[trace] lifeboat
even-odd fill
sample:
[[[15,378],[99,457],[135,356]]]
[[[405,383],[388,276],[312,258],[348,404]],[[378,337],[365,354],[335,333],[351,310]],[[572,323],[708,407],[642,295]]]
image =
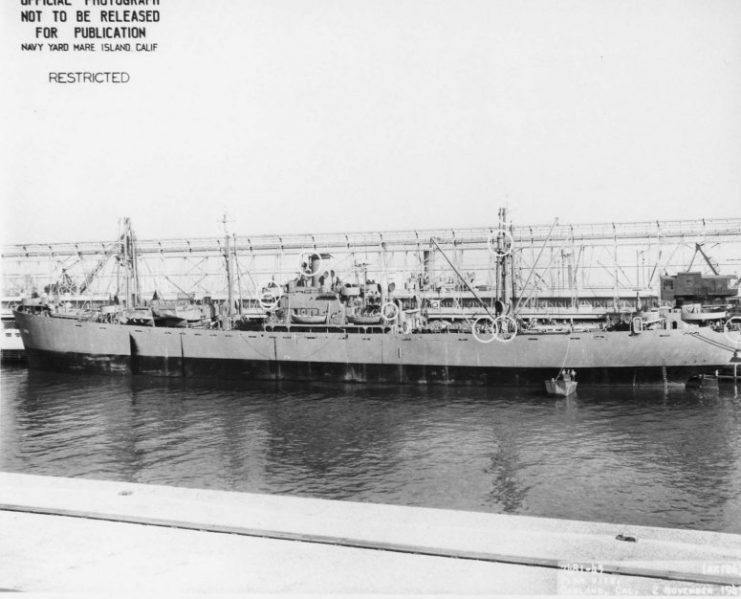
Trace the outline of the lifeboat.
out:
[[[700,304],[686,304],[681,307],[681,317],[685,322],[702,323],[713,321],[722,320],[726,318],[728,314],[725,306],[704,306]]]
[[[291,316],[293,322],[297,324],[310,325],[318,325],[325,324],[327,320],[327,315],[301,314],[293,313]]]
[[[351,323],[357,325],[363,325],[363,326],[380,324],[382,319],[381,314],[357,314],[353,315],[348,315],[347,320]]]

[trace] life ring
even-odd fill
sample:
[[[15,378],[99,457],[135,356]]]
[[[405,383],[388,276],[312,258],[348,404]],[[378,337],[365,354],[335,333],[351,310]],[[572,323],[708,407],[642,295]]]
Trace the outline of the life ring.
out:
[[[733,316],[726,320],[723,326],[724,336],[735,346],[741,347],[741,316]]]
[[[511,342],[518,334],[518,325],[516,320],[512,317],[508,315],[503,315],[495,318],[496,331],[495,338],[499,341],[505,343]]]
[[[392,322],[396,321],[399,315],[399,309],[397,305],[391,302],[385,302],[381,308],[381,315],[385,322]]]
[[[631,332],[634,334],[638,334],[643,331],[643,319],[638,316],[632,319],[631,324]]]
[[[276,308],[283,293],[282,287],[273,281],[269,281],[269,282],[258,287],[256,293],[256,298],[260,306],[266,311],[270,311]],[[272,300],[267,301],[265,300],[266,296],[272,297]],[[273,290],[278,289],[278,295],[276,296]]]
[[[302,259],[305,254],[310,259],[316,256],[318,259],[316,270],[312,270],[310,260],[307,265],[301,264],[299,266],[298,274],[308,278],[316,276],[321,270],[323,263],[322,257],[319,253],[315,252],[304,254],[303,251],[300,255]]]
[[[497,336],[497,326],[496,319],[489,316],[479,316],[473,323],[471,328],[473,336],[478,342],[487,344],[492,342]],[[489,333],[492,337],[486,338],[480,337],[478,332],[479,322],[485,321],[489,323],[488,327],[491,329]]]
[[[514,246],[514,239],[508,228],[508,224],[500,220],[499,226],[496,232],[491,232],[487,241],[488,251],[500,259],[512,253]],[[493,243],[495,239],[501,232],[509,242],[504,244],[507,248],[506,251],[500,251]]]

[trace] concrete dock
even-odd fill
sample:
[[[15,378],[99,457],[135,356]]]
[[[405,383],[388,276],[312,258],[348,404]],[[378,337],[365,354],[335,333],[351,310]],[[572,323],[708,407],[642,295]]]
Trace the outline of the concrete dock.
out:
[[[0,590],[115,593],[145,592],[441,594],[704,594],[741,595],[741,535],[479,513],[112,482],[0,473]]]

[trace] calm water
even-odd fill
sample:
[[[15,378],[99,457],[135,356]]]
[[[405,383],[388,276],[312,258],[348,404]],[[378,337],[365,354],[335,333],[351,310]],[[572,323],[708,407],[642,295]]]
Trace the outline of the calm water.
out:
[[[447,508],[702,529],[741,533],[741,400],[733,388],[701,394],[682,391],[580,390],[576,398],[558,401],[533,392],[475,388],[257,384],[239,386],[152,378],[115,378],[44,373],[3,366],[0,408],[0,470],[8,471]]]

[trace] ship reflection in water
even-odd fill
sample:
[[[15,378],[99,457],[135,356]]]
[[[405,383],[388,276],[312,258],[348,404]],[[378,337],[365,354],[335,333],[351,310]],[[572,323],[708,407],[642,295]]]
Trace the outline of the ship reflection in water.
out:
[[[140,377],[77,376],[3,367],[0,412],[0,469],[8,471],[351,500],[710,530],[741,533],[741,400],[733,387],[707,392],[614,389],[580,390],[575,397],[555,399],[534,392],[486,388],[255,384],[242,386]]]

